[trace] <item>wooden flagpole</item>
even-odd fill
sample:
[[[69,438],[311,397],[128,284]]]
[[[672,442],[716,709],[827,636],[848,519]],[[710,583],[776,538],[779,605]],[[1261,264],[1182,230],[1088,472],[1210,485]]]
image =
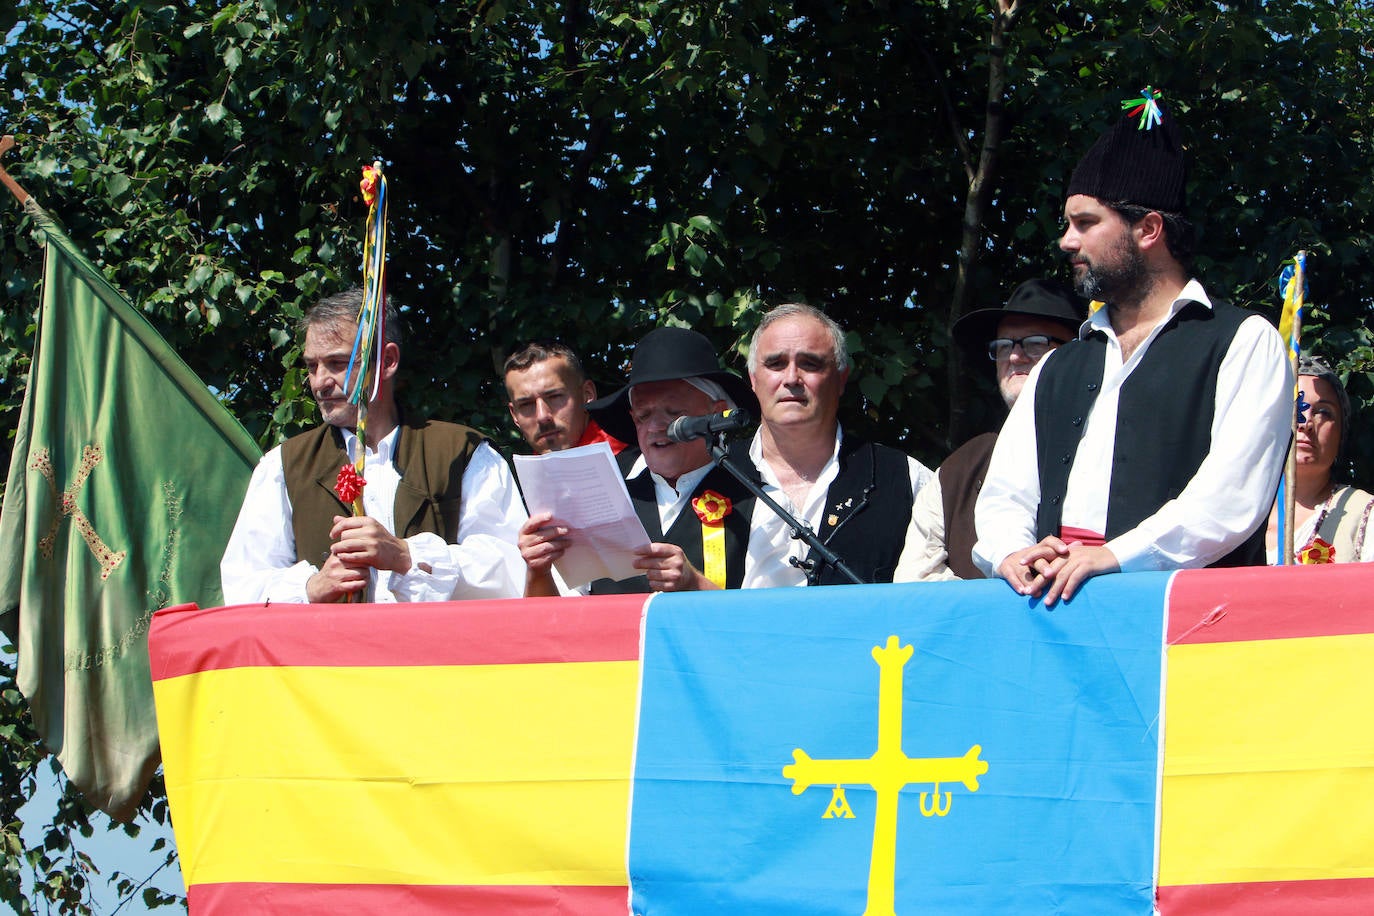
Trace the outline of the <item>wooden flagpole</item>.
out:
[[[32,198],[30,194],[18,184],[12,176],[0,164],[0,181],[15,197],[21,206],[25,206]],[[4,135],[0,140],[0,156],[16,146],[14,135]]]

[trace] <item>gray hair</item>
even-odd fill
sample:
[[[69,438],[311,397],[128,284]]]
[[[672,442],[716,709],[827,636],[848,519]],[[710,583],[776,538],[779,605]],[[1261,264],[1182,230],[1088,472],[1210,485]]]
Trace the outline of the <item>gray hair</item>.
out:
[[[309,308],[298,321],[296,327],[297,334],[302,338],[311,327],[322,327],[336,330],[346,325],[356,325],[363,305],[364,291],[358,286],[325,298]],[[397,305],[392,297],[387,296],[384,312],[384,322],[385,342],[401,346],[403,333]]]
[[[714,380],[697,376],[687,377],[678,380],[686,383],[705,394],[713,401],[724,401],[729,409],[736,409],[738,405],[733,397],[727,392],[723,386]],[[632,407],[634,403],[634,393],[635,387],[632,386],[627,395]]]
[[[772,324],[778,321],[795,317],[806,317],[818,321],[832,337],[832,353],[836,368],[847,369],[850,364],[844,333],[838,324],[818,308],[804,303],[784,303],[773,308],[766,312],[750,339],[747,368],[750,375],[756,370],[758,342],[763,332]]]

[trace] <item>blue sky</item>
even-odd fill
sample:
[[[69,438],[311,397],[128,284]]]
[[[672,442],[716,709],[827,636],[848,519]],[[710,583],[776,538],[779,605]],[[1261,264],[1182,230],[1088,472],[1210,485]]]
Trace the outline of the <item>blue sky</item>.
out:
[[[129,837],[121,829],[105,830],[112,821],[102,813],[91,818],[96,831],[90,838],[75,836],[77,848],[91,857],[102,874],[92,877],[92,910],[101,914],[113,914],[120,903],[111,878],[116,870],[139,881],[151,874],[163,861],[166,849],[149,852],[156,837],[165,837],[169,846],[172,842],[171,829],[146,820],[139,820],[141,830],[138,837]],[[20,811],[25,824],[22,835],[29,846],[40,843],[44,829],[53,815],[60,792],[58,777],[50,774],[44,766],[37,790]],[[173,866],[159,871],[151,884],[167,892],[185,896],[185,888],[179,868]],[[143,904],[141,892],[118,909],[118,914],[172,914],[178,912],[177,908],[166,907],[150,910]],[[40,904],[38,912],[45,912]]]

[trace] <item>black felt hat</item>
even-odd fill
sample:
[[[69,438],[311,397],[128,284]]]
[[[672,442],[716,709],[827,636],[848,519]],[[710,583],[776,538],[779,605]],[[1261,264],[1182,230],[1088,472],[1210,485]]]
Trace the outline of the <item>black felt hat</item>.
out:
[[[1158,103],[1161,94],[1148,88],[1142,92],[1141,105],[1128,112],[1101,136],[1079,163],[1069,182],[1067,195],[1084,194],[1108,203],[1128,203],[1158,211],[1181,214],[1186,210],[1187,163],[1178,126],[1171,113]]]
[[[1008,315],[1020,315],[1051,320],[1062,323],[1065,327],[1069,338],[1076,336],[1078,328],[1086,317],[1087,307],[1085,301],[1066,285],[1053,280],[1034,279],[1023,282],[1015,289],[1003,307],[984,309],[968,313],[955,322],[952,329],[955,340],[961,345],[973,349],[981,348],[995,337],[998,324]]]
[[[720,385],[739,407],[758,417],[758,402],[747,382],[738,375],[721,367],[714,347],[708,339],[699,333],[686,328],[664,327],[649,332],[637,345],[633,354],[629,378],[626,384],[616,392],[588,403],[587,409],[604,430],[621,441],[631,443],[636,442],[636,431],[630,415],[629,389],[638,384],[698,377],[712,380]]]

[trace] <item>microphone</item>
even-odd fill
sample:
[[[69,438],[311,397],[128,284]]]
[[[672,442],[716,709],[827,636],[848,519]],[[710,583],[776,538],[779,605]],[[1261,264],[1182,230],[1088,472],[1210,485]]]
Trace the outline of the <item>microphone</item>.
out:
[[[752,419],[747,411],[737,408],[732,408],[719,413],[701,416],[684,416],[671,421],[665,435],[674,442],[686,442],[700,438],[709,438],[715,435],[739,431],[748,426]]]

